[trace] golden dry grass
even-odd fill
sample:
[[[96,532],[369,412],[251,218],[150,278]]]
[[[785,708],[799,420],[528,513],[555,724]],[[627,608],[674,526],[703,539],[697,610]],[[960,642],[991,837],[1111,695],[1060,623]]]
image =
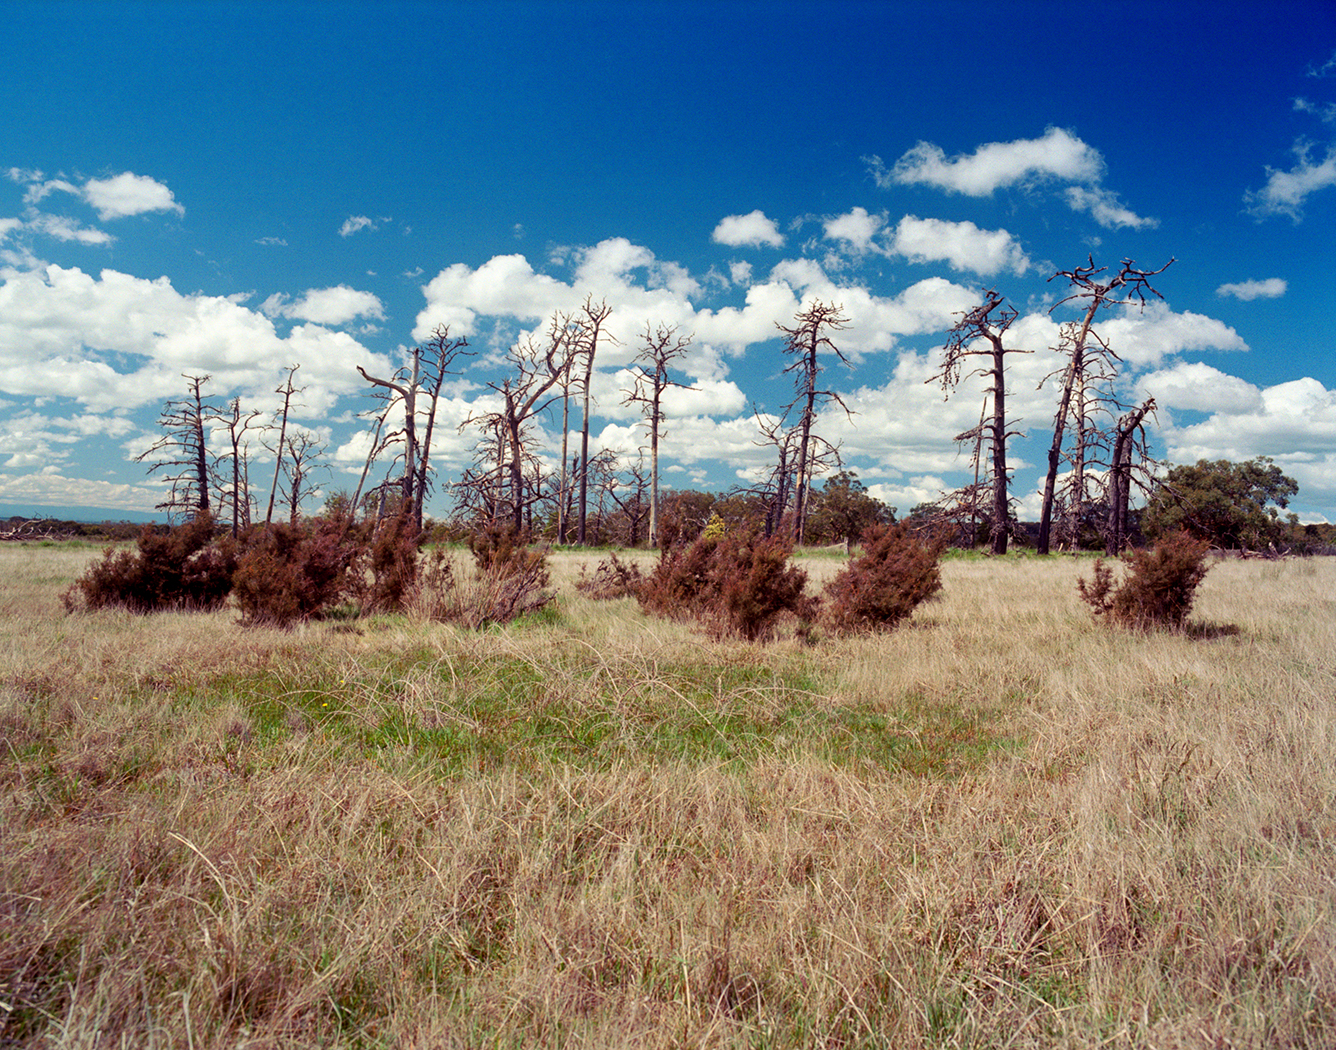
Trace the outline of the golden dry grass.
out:
[[[1084,562],[1019,558],[945,563],[943,595],[886,637],[750,645],[710,641],[682,624],[644,619],[631,601],[588,602],[571,585],[583,556],[556,556],[560,614],[481,634],[404,618],[308,625],[290,633],[237,628],[234,611],[202,616],[64,615],[57,596],[96,551],[5,546],[0,560],[0,1044],[64,1047],[1329,1047],[1336,1044],[1336,561],[1224,562],[1205,579],[1188,634],[1134,635],[1094,625],[1074,592]],[[813,576],[834,575],[839,562],[812,558]]]

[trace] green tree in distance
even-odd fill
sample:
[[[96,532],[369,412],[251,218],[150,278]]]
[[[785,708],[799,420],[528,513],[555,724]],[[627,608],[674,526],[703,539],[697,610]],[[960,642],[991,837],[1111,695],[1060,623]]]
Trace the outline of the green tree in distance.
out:
[[[1279,513],[1298,492],[1297,481],[1285,475],[1269,456],[1242,462],[1200,460],[1197,464],[1171,467],[1166,476],[1157,481],[1143,516],[1143,530],[1151,537],[1167,535],[1180,528],[1221,548],[1258,550],[1283,542],[1289,527],[1298,521],[1292,513],[1283,521]]]
[[[847,543],[857,540],[870,525],[892,523],[896,511],[870,495],[853,471],[842,471],[829,478],[821,489],[813,492],[810,517],[807,527],[808,539],[814,542]]]

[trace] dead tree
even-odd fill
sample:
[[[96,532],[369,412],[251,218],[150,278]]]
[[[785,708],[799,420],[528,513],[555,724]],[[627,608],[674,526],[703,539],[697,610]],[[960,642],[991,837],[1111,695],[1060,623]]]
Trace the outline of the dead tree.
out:
[[[948,514],[954,515],[953,522],[959,530],[959,516],[967,514],[970,522],[968,543],[972,548],[978,541],[978,524],[981,519],[988,521],[988,515],[980,513],[980,496],[986,494],[991,497],[992,488],[984,470],[984,447],[987,435],[988,401],[985,397],[977,426],[957,435],[954,439],[958,446],[971,446],[972,482],[953,494],[953,506],[950,498],[944,494]]]
[[[1020,432],[1007,430],[1006,409],[1005,363],[1006,354],[1026,352],[1004,346],[1004,335],[1019,315],[997,291],[992,289],[984,291],[984,302],[962,315],[961,319],[950,331],[941,370],[926,382],[941,382],[946,398],[961,381],[965,359],[984,356],[987,363],[969,372],[969,376],[982,375],[991,383],[986,391],[992,406],[980,426],[980,438],[988,445],[991,455],[989,478],[992,494],[990,520],[990,552],[995,555],[1006,554],[1010,513],[1009,478],[1006,457],[1007,440]]]
[[[450,338],[448,326],[438,325],[427,342],[416,348],[415,353],[423,363],[423,388],[429,400],[426,424],[420,450],[415,504],[413,510],[416,527],[421,530],[423,520],[423,506],[429,486],[429,459],[440,392],[446,376],[462,374],[452,367],[459,356],[472,356],[465,338]]]
[[[582,547],[586,542],[586,528],[588,481],[590,412],[592,375],[597,347],[602,336],[615,343],[612,336],[604,331],[604,325],[612,310],[603,299],[599,304],[594,304],[590,294],[581,307],[582,316],[577,319],[573,329],[575,337],[573,348],[575,353],[582,356],[584,361],[582,434],[581,439],[577,541]]]
[[[271,524],[279,480],[282,470],[282,464],[291,399],[294,394],[302,392],[293,387],[293,379],[299,364],[289,366],[287,378],[283,387],[278,388],[275,392],[283,395],[283,404],[280,414],[280,431],[277,445],[275,469],[265,520],[266,525]]]
[[[650,479],[645,468],[643,454],[635,463],[626,468],[627,482],[622,484],[620,479],[610,487],[609,494],[618,507],[626,522],[625,545],[632,548],[639,546],[642,525],[652,513],[652,496],[647,501],[647,492],[652,492]],[[619,492],[619,488],[625,488],[627,492],[625,499]]]
[[[135,457],[136,463],[157,456],[147,472],[151,475],[161,470],[168,472],[163,476],[170,485],[168,497],[154,508],[164,510],[174,519],[179,516],[210,513],[210,491],[212,479],[207,448],[205,423],[217,410],[204,397],[201,390],[212,377],[183,374],[190,387],[186,398],[166,402],[157,422],[164,432],[146,451]]]
[[[230,458],[232,479],[231,486],[220,489],[219,507],[231,506],[231,529],[233,537],[237,536],[242,528],[250,525],[250,498],[248,478],[248,458],[244,433],[261,414],[258,409],[242,416],[239,397],[233,399],[225,412],[215,413],[212,418],[226,425],[228,432],[230,451],[214,457],[215,474],[222,459]]]
[[[419,446],[417,428],[417,397],[423,390],[423,359],[430,352],[420,345],[410,351],[408,365],[397,370],[391,380],[372,376],[360,365],[356,366],[358,371],[367,382],[386,391],[386,397],[393,399],[396,395],[404,407],[404,427],[401,433],[390,434],[391,439],[402,436],[404,447],[403,461],[404,465],[401,483],[403,509],[413,516],[415,523],[420,523],[422,515],[422,485],[418,483],[425,478],[419,470]],[[439,358],[434,378],[435,394],[425,390],[432,399],[433,408],[449,362],[444,358]],[[438,334],[443,334],[442,346],[450,345],[447,329],[437,328]]]
[[[1074,291],[1051,308],[1050,313],[1066,302],[1084,301],[1085,312],[1080,321],[1064,323],[1059,351],[1067,356],[1051,445],[1049,451],[1036,553],[1049,554],[1051,524],[1057,476],[1061,462],[1065,428],[1069,419],[1076,424],[1076,444],[1069,458],[1076,473],[1072,489],[1075,506],[1068,511],[1075,520],[1080,521],[1085,494],[1084,470],[1090,429],[1085,411],[1089,404],[1086,394],[1091,381],[1110,381],[1116,373],[1117,356],[1092,328],[1096,315],[1107,307],[1136,303],[1144,309],[1147,294],[1163,299],[1149,279],[1165,271],[1174,259],[1154,271],[1137,270],[1131,260],[1124,259],[1120,271],[1104,280],[1097,279],[1107,268],[1095,266],[1091,255],[1086,266],[1056,273],[1052,279],[1064,276]]]
[[[1145,417],[1155,409],[1154,398],[1148,398],[1142,405],[1124,415],[1116,426],[1109,472],[1108,492],[1109,514],[1106,542],[1106,555],[1113,556],[1119,554],[1127,544],[1129,503],[1132,484],[1134,480],[1134,462],[1139,452],[1141,460],[1146,459],[1147,447],[1144,425]]]
[[[801,433],[798,427],[786,427],[784,419],[763,414],[754,407],[753,411],[764,440],[755,442],[759,446],[774,446],[777,462],[765,480],[755,487],[738,491],[759,501],[765,509],[763,527],[766,538],[787,532],[791,535],[794,526],[790,511],[790,502],[794,497]],[[833,465],[838,468],[841,464],[839,448],[818,435],[810,434],[808,447],[809,477],[815,477]]]
[[[818,388],[818,377],[824,369],[819,358],[823,351],[832,352],[844,365],[849,363],[828,334],[848,328],[848,320],[842,313],[842,306],[815,300],[809,307],[795,315],[796,327],[790,328],[776,324],[785,337],[784,353],[792,355],[795,360],[784,369],[784,373],[793,373],[797,397],[783,409],[786,420],[796,410],[797,416],[794,426],[798,436],[797,458],[792,467],[794,474],[794,543],[802,544],[817,449],[813,441],[813,430],[819,405],[834,402],[850,416],[850,411],[837,392]]]
[[[632,389],[627,392],[623,404],[640,404],[648,423],[651,453],[649,499],[649,544],[653,549],[658,546],[659,443],[664,434],[662,428],[663,413],[662,398],[664,391],[670,387],[694,389],[669,378],[668,371],[671,362],[685,354],[692,340],[691,336],[676,336],[676,326],[660,325],[653,330],[647,321],[641,351],[637,356]]]
[[[375,459],[384,446],[381,435],[390,406],[388,398],[382,409],[374,414],[376,422],[367,456],[355,490],[347,505],[347,514],[343,523],[341,538],[345,535],[355,522],[356,517],[369,471]]]
[[[508,475],[508,497],[505,501],[506,512],[516,532],[523,530],[526,505],[524,469],[526,451],[525,432],[527,421],[545,409],[550,401],[547,396],[568,365],[567,356],[572,352],[571,329],[566,316],[556,314],[551,321],[545,341],[541,344],[531,335],[510,349],[508,360],[517,373],[501,382],[487,384],[502,397],[501,411],[473,417],[466,421],[496,432],[498,476]]]
[[[300,430],[288,438],[288,455],[283,464],[284,473],[288,483],[284,501],[289,509],[289,524],[297,525],[302,502],[318,493],[320,488],[310,483],[310,478],[317,465],[317,459],[326,451],[326,445],[312,432]]]
[[[573,464],[569,457],[569,422],[571,387],[574,379],[573,370],[575,359],[573,354],[567,352],[561,378],[557,381],[561,391],[562,404],[560,466],[556,497],[557,505],[557,541],[562,544],[566,544],[569,527],[570,501],[569,480],[574,473]]]

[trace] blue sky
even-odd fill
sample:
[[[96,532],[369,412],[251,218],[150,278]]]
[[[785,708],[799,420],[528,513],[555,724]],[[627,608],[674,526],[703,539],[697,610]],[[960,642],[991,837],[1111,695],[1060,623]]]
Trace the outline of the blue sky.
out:
[[[183,373],[212,375],[211,394],[271,413],[288,364],[300,363],[298,422],[326,444],[324,485],[352,488],[366,452],[369,390],[355,366],[385,375],[440,322],[480,351],[441,407],[435,456],[444,483],[459,474],[478,435],[456,426],[487,404],[505,347],[590,295],[612,305],[613,344],[599,352],[592,444],[632,454],[645,436],[620,392],[647,321],[694,335],[663,442],[665,485],[719,489],[750,480],[769,466],[751,410],[776,411],[791,397],[776,329],[812,298],[842,302],[852,325],[839,339],[852,368],[832,362],[828,380],[856,413],[824,417],[821,427],[875,494],[903,511],[965,481],[966,460],[951,439],[976,423],[984,389],[973,379],[947,401],[930,378],[954,317],[994,286],[1020,311],[1009,380],[1019,514],[1033,518],[1056,391],[1038,382],[1056,367],[1058,268],[1176,263],[1155,281],[1165,302],[1106,314],[1100,330],[1123,359],[1119,391],[1127,402],[1156,397],[1153,454],[1171,462],[1270,455],[1300,482],[1300,517],[1336,522],[1336,7],[1329,2],[1181,3],[1100,8],[1063,3],[689,2],[298,3],[8,2],[0,11],[0,505],[151,510],[163,491],[134,457],[151,443],[162,402],[185,393]],[[255,445],[252,483],[267,493],[273,457]],[[560,438],[549,418],[539,434],[550,450]]]

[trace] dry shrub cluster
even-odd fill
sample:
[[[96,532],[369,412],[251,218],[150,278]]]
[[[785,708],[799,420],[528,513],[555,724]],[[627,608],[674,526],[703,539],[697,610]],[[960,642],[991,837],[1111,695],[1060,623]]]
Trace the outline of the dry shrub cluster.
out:
[[[241,555],[232,582],[233,594],[242,613],[243,624],[287,627],[299,621],[320,616],[348,595],[355,572],[360,572],[360,546],[347,541],[338,522],[319,521],[308,527],[279,524],[251,531],[243,539]]]
[[[555,592],[549,589],[550,577],[544,552],[528,546],[526,537],[502,530],[490,530],[476,536],[471,543],[475,566],[471,574],[458,573],[449,553],[438,548],[430,552],[420,569],[418,579],[407,607],[426,619],[457,624],[473,629],[499,623],[507,623],[545,608],[555,600]]]
[[[592,576],[587,574],[585,567],[581,565],[579,576],[574,584],[576,590],[590,599],[602,601],[637,596],[645,581],[645,577],[637,563],[620,561],[615,553],[610,553],[609,557],[599,562]]]
[[[1092,581],[1078,580],[1078,592],[1097,618],[1138,630],[1163,628],[1180,631],[1193,605],[1197,588],[1210,570],[1205,560],[1210,547],[1209,542],[1195,539],[1183,530],[1162,539],[1150,550],[1132,550],[1127,555],[1128,572],[1120,585],[1114,586],[1112,571],[1102,558],[1095,561]]]
[[[838,633],[891,629],[908,617],[919,604],[935,595],[941,588],[939,562],[946,545],[943,540],[923,537],[900,524],[871,526],[862,537],[863,553],[854,559],[825,587],[827,620]]]
[[[118,607],[142,614],[173,610],[186,611],[212,610],[221,607],[230,592],[236,563],[234,547],[226,543],[214,543],[213,519],[205,512],[193,521],[162,534],[146,525],[138,536],[135,552],[105,547],[101,561],[94,563],[65,592],[62,599],[68,612],[82,607],[91,610]]]
[[[789,563],[790,547],[779,537],[766,538],[755,532],[739,532],[720,535],[703,534],[688,547],[674,547],[664,550],[653,572],[636,593],[644,611],[677,619],[698,619],[717,634],[733,634],[752,641],[771,639],[783,616],[796,617],[801,629],[815,620],[820,602],[804,593],[806,572]]]
[[[530,548],[525,536],[495,528],[474,536],[471,544],[478,571],[469,579],[458,579],[446,555],[438,553],[423,567],[418,530],[410,517],[400,516],[377,527],[349,527],[345,521],[319,518],[300,525],[278,524],[250,529],[236,541],[216,533],[207,514],[193,521],[160,534],[148,527],[141,533],[136,552],[105,549],[102,560],[88,567],[62,596],[67,612],[119,606],[138,613],[217,610],[232,596],[240,610],[242,625],[288,628],[299,622],[322,618],[341,603],[351,603],[365,612],[397,612],[411,607],[432,618],[474,627],[506,622],[549,605],[554,599],[543,552]]]
[[[665,549],[651,577],[639,582],[634,591],[645,611],[670,618],[703,620],[716,634],[733,634],[749,640],[769,640],[785,617],[795,619],[799,635],[810,641],[812,624],[824,613],[824,621],[836,634],[892,629],[941,589],[939,562],[946,545],[942,540],[923,537],[901,525],[876,525],[863,536],[864,551],[824,587],[825,609],[820,598],[806,593],[807,573],[789,563],[790,548],[780,537],[765,538],[755,533],[702,534],[691,546]],[[621,563],[602,564],[593,580],[578,587],[592,591],[606,586],[612,597],[619,593]]]
[[[380,611],[396,611],[402,609],[408,596],[413,593],[418,580],[420,540],[415,520],[409,512],[403,512],[391,520],[383,522],[372,538],[370,548],[370,565],[372,580],[363,603],[368,609]]]

